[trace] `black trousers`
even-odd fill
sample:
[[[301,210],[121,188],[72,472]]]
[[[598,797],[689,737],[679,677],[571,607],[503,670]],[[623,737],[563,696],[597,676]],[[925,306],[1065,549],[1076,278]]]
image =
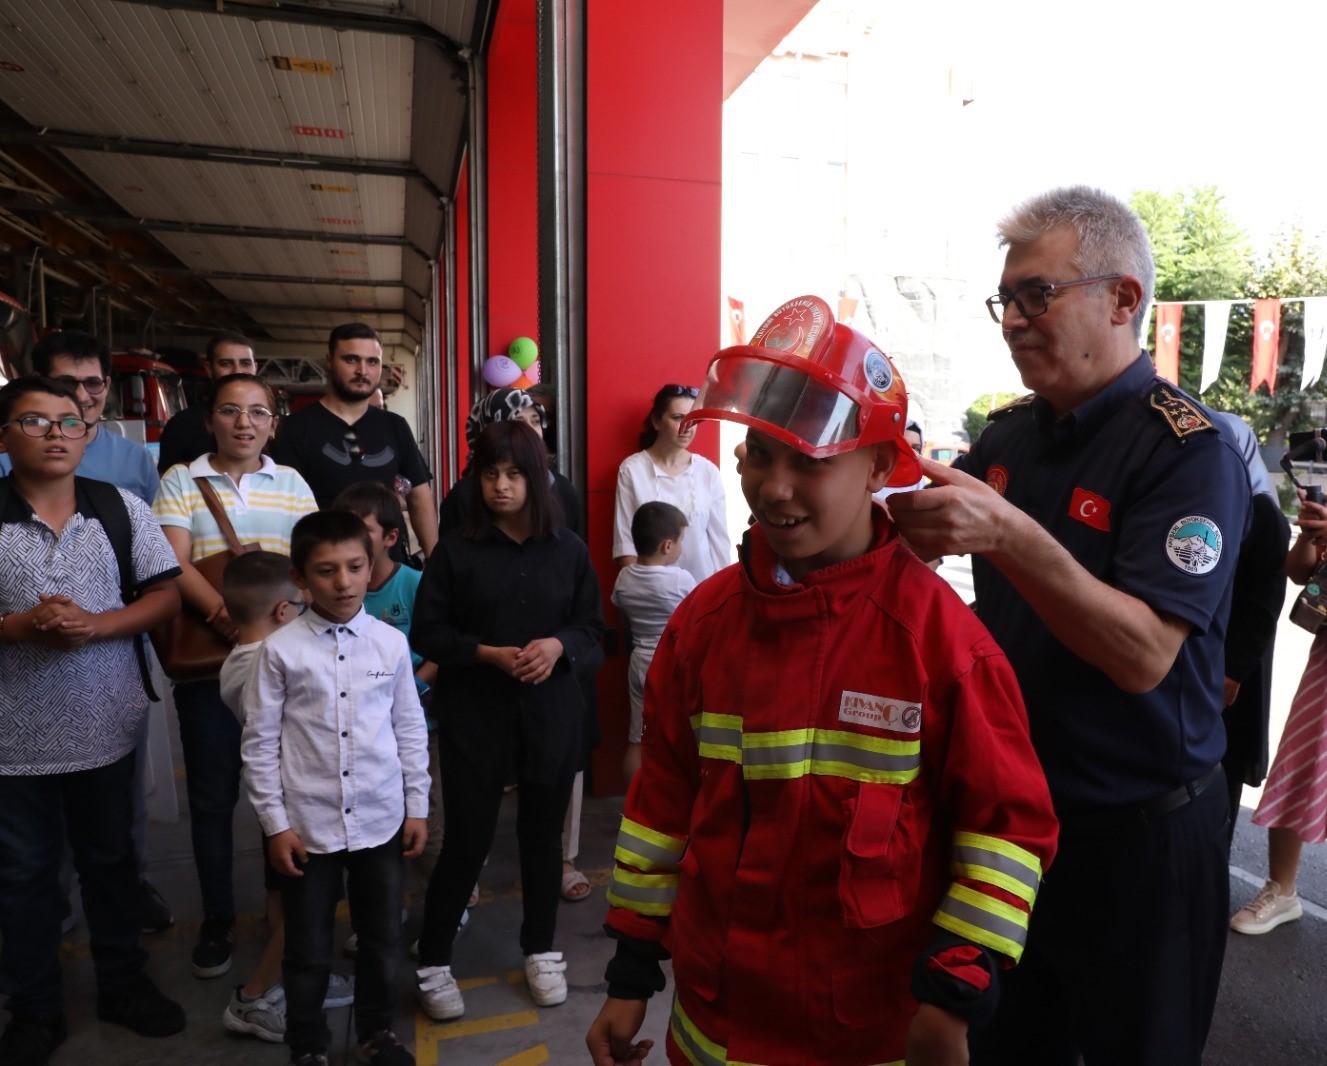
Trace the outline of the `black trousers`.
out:
[[[1218,991],[1225,948],[1229,898],[1228,800],[1224,782],[1218,779],[1188,805],[1153,819],[1124,815],[1113,825],[1080,830],[1068,818],[1062,828],[1058,851],[1035,904],[1024,958],[1014,970],[1002,974],[1001,1004],[993,1023],[971,1036],[971,1066],[1077,1066],[1080,1053],[1085,1066],[1200,1066]]]
[[[358,936],[354,1014],[357,1037],[361,1043],[381,1030],[392,1029],[396,1003],[396,977],[400,944],[403,879],[402,840],[399,830],[391,840],[374,848],[321,854],[309,853],[302,877],[281,877],[286,937],[283,975],[287,1004],[287,1026],[285,1041],[294,1057],[327,1049],[331,1036],[322,1006],[327,990],[332,955],[335,913],[344,877],[353,930]]]
[[[503,793],[500,781],[497,785],[482,781],[467,761],[450,756],[445,742],[440,742],[444,822],[443,847],[427,891],[419,960],[420,967],[450,965],[453,941],[466,904],[494,840]],[[517,833],[523,897],[523,922],[519,936],[523,955],[552,951],[560,893],[562,865],[561,834],[576,769],[571,761],[564,778],[551,785],[519,779],[517,793]]]

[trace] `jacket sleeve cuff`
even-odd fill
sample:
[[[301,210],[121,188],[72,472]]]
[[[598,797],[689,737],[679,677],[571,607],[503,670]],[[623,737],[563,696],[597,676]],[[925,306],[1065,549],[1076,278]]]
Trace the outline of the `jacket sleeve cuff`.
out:
[[[911,975],[911,991],[919,1002],[930,1003],[963,1019],[974,1030],[988,1023],[994,1015],[999,1001],[999,960],[990,950],[948,932],[940,931],[933,939],[928,949],[917,958]]]
[[[621,999],[647,1000],[656,992],[663,991],[667,984],[660,963],[670,955],[661,945],[627,937],[606,926],[605,931],[617,941],[616,953],[606,967],[605,976],[608,986],[607,993],[609,997]]]

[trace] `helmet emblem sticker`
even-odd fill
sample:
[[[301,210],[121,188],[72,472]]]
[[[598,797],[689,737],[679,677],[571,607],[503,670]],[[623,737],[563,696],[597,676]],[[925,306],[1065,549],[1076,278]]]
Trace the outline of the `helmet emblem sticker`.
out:
[[[828,325],[833,321],[824,302],[817,297],[800,297],[783,304],[761,324],[751,341],[752,345],[804,357],[810,356]]]
[[[1166,536],[1165,549],[1170,562],[1183,572],[1193,575],[1202,575],[1211,572],[1219,561],[1222,551],[1222,535],[1215,522],[1206,516],[1190,515],[1182,518],[1173,524]]]
[[[986,484],[997,492],[1001,497],[1005,496],[1008,484],[1008,473],[1006,468],[1001,465],[994,465],[988,468],[985,478]]]
[[[883,397],[893,383],[894,379],[893,371],[886,357],[877,349],[871,348],[864,356],[862,366],[864,375],[868,384],[875,392]]]

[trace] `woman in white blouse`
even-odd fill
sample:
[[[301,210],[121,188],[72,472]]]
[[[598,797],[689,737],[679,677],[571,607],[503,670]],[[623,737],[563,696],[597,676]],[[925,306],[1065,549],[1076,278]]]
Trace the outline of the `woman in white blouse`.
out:
[[[730,563],[730,547],[726,524],[725,498],[718,468],[712,462],[688,450],[694,438],[694,428],[681,423],[694,404],[698,391],[695,387],[669,384],[658,390],[638,441],[641,449],[620,464],[617,482],[613,555],[618,566],[626,566],[637,561],[631,538],[632,519],[639,505],[658,499],[678,507],[687,517],[688,527],[683,539],[679,564],[699,582]]]

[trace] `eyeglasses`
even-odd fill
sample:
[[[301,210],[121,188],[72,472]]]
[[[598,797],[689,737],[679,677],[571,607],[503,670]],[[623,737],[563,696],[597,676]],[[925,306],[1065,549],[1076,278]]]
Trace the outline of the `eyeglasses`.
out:
[[[213,415],[228,420],[237,420],[241,414],[246,414],[251,424],[257,427],[268,424],[274,416],[272,411],[266,407],[258,406],[243,408],[234,404],[225,404],[213,409]]]
[[[363,458],[363,450],[360,444],[356,433],[352,430],[344,433],[343,438],[346,442],[347,448],[347,453],[354,462],[361,462]]]
[[[61,436],[67,439],[80,439],[86,437],[89,431],[89,424],[81,419],[71,416],[56,421],[40,416],[26,416],[0,424],[0,431],[14,424],[18,424],[25,435],[36,438],[47,437],[52,426],[57,426]]]
[[[80,379],[72,376],[63,376],[55,378],[55,380],[74,389],[82,386],[90,396],[97,396],[105,391],[107,384],[106,378],[100,377],[89,377]]]
[[[669,395],[681,397],[684,396],[694,399],[698,397],[699,391],[698,387],[669,384],[664,386],[661,392]]]
[[[1077,279],[1059,283],[1033,283],[1022,285],[1011,293],[999,293],[987,299],[985,303],[992,318],[997,324],[1001,324],[1011,301],[1026,320],[1043,315],[1049,310],[1049,298],[1062,290],[1094,283],[1120,279],[1126,275],[1110,274]]]

